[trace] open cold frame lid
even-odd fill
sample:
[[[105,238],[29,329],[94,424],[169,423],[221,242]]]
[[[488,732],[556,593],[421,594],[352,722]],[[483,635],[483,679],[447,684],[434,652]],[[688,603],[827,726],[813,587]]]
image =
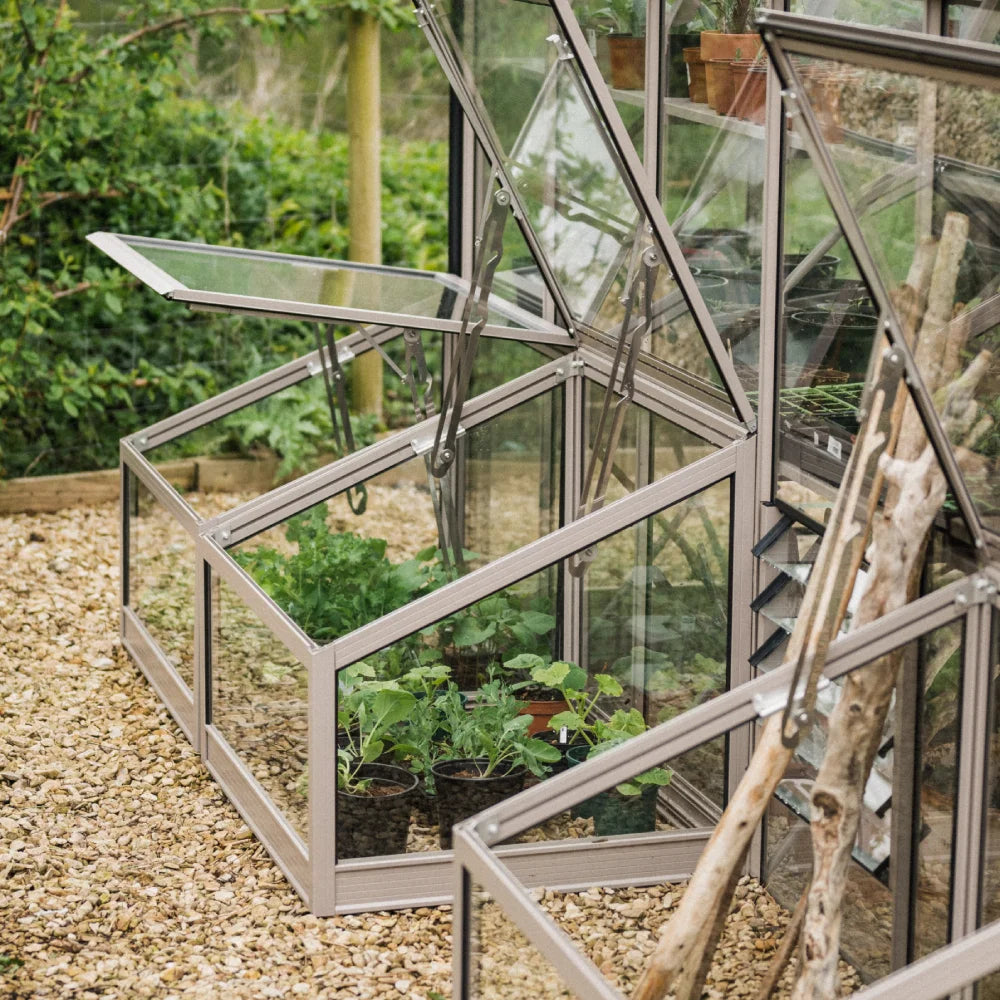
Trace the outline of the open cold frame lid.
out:
[[[408,327],[454,333],[462,330],[462,317],[470,291],[470,282],[451,274],[267,252],[100,232],[89,235],[88,240],[152,289],[168,299],[189,304],[194,309],[210,309],[311,321]],[[496,296],[490,296],[485,335],[540,342],[570,343],[567,332]]]

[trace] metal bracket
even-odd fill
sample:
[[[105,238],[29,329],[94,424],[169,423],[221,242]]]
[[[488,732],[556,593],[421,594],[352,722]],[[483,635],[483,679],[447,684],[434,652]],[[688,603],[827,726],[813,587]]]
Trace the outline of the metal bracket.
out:
[[[481,332],[488,318],[488,301],[495,273],[503,252],[502,240],[507,217],[510,211],[511,199],[509,192],[501,188],[494,192],[485,214],[481,232],[476,241],[477,252],[475,270],[463,313],[455,363],[444,392],[441,404],[441,414],[434,440],[432,455],[432,474],[437,478],[443,477],[454,462],[458,427],[468,391]]]
[[[565,39],[556,32],[547,37],[545,40],[556,46],[559,52],[559,61],[571,61],[575,58],[571,49]]]
[[[806,716],[804,721],[799,724],[804,726],[808,721],[808,714],[804,710],[803,702],[806,692],[806,685],[804,681],[796,689],[794,696],[790,698],[790,690],[778,689],[774,691],[756,694],[753,698],[753,707],[759,718],[764,719],[783,710],[790,700],[793,706],[793,714],[798,714],[799,717]],[[831,681],[823,675],[818,681],[816,689],[817,693],[830,686]]]
[[[434,437],[425,437],[411,441],[411,448],[416,456],[424,455],[432,451],[435,441]],[[459,424],[456,430],[456,439],[464,436],[466,432],[466,428]]]
[[[316,341],[326,392],[334,441],[341,454],[353,453],[356,449],[346,394],[346,380],[340,361],[340,356],[334,341],[332,323],[324,326],[316,325]],[[364,513],[367,503],[367,490],[365,484],[361,483],[346,490],[348,504],[353,513],[359,516]],[[340,435],[343,429],[343,441]]]
[[[991,602],[993,598],[997,593],[997,585],[985,575],[967,576],[962,582],[954,598],[955,607],[967,608],[972,606]]]
[[[653,316],[653,297],[661,261],[656,247],[647,247],[633,258],[632,273],[622,300],[625,309],[617,345],[589,460],[577,513],[578,518],[603,506],[618,443],[626,414],[634,396],[636,367],[642,344],[651,327]],[[594,554],[593,548],[569,560],[569,570],[574,576],[582,577]],[[635,301],[641,289],[643,313],[633,326],[632,317]],[[642,265],[635,267],[637,259]]]

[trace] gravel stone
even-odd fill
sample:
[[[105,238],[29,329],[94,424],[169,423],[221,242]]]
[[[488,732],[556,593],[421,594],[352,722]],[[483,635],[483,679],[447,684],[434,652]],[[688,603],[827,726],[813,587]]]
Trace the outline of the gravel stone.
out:
[[[445,907],[322,918],[312,917],[217,786],[123,648],[119,636],[119,510],[112,504],[51,514],[0,517],[0,562],[8,569],[0,581],[0,954],[16,961],[0,974],[0,995],[11,1000],[98,1000],[304,997],[433,999],[451,995],[451,908]],[[654,947],[660,928],[682,896],[682,886],[641,889],[591,889],[574,893],[538,892],[541,902],[612,981],[627,991]],[[755,882],[743,881],[707,986],[708,997],[749,995],[776,947],[787,915]],[[488,900],[478,909],[482,985],[499,987],[487,996],[554,996],[550,969]],[[556,826],[556,835],[587,835],[588,829]],[[845,968],[845,988],[855,981]]]

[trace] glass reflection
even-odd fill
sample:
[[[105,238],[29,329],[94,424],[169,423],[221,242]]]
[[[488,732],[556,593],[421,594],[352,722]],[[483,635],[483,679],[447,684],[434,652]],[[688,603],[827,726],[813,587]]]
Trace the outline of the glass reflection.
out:
[[[130,472],[129,483],[131,506],[129,514],[129,598],[128,605],[140,619],[153,640],[187,686],[194,690],[194,601],[195,543],[191,536],[141,482]]]
[[[308,672],[226,582],[214,576],[212,593],[211,724],[223,737],[301,837],[308,842]]]

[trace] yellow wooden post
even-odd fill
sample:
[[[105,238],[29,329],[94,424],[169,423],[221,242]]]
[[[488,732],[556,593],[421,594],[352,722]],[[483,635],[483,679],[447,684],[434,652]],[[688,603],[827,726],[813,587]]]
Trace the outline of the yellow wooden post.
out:
[[[367,13],[351,11],[348,16],[348,70],[349,200],[350,260],[374,264],[381,262],[381,189],[380,46],[379,23],[375,17]],[[352,405],[357,412],[375,413],[382,420],[382,360],[375,351],[368,351],[352,363]],[[365,304],[377,308],[378,302]]]

